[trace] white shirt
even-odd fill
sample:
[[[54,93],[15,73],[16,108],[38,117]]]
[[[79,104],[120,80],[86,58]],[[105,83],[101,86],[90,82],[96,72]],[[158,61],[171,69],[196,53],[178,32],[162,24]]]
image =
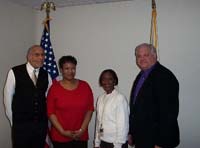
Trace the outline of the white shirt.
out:
[[[101,139],[102,140],[114,144],[114,148],[121,148],[122,144],[124,144],[127,140],[128,133],[129,127],[129,112],[130,114],[128,102],[125,96],[121,94],[115,89],[114,89],[111,94],[106,94],[106,93],[102,95],[98,98],[97,107],[97,118],[96,123],[95,142],[95,147],[99,147]],[[99,131],[101,127],[100,123],[101,124],[102,124],[103,131],[103,135],[100,134]]]
[[[4,91],[4,101],[5,111],[8,118],[10,122],[10,123],[12,127],[12,104],[13,96],[15,92],[15,85],[16,85],[14,72],[13,71],[11,68],[8,73],[7,79],[5,84]],[[28,64],[27,62],[26,67],[27,71],[31,79],[32,79],[33,71],[34,69],[29,62]],[[52,81],[50,76],[48,73],[48,82],[49,80],[48,89],[49,89],[50,85],[51,87]],[[39,68],[37,69],[36,70],[36,76],[38,77],[39,72]],[[47,92],[46,93],[47,95]]]

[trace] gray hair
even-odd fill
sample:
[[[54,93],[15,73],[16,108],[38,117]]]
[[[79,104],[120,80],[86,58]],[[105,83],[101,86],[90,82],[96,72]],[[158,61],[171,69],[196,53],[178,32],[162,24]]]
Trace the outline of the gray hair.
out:
[[[42,49],[43,48],[39,45],[33,45],[28,49],[27,53],[27,57],[29,55],[32,50],[33,49],[38,47]]]
[[[137,50],[143,47],[145,47],[150,50],[151,53],[157,57],[157,51],[155,47],[151,44],[145,43],[143,43],[139,45],[135,48],[135,56],[137,51],[139,51]]]

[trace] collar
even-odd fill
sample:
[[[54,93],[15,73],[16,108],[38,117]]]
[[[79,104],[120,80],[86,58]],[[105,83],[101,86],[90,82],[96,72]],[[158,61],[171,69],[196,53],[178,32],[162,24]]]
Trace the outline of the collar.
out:
[[[117,90],[115,89],[114,88],[112,92],[108,94],[106,92],[103,94],[107,97],[109,97],[117,93]]]
[[[36,70],[28,61],[26,65],[28,71],[33,72],[34,68],[36,71],[36,73],[38,73],[40,68],[36,68]]]
[[[150,68],[143,71],[141,71],[141,74],[145,77],[147,77],[149,74],[154,68],[157,64],[157,61],[155,64],[150,67]]]

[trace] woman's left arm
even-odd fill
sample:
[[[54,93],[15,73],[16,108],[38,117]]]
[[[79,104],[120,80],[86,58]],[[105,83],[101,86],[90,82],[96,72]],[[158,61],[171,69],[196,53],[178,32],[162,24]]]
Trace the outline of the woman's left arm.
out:
[[[80,129],[76,131],[75,132],[75,139],[79,139],[88,127],[90,121],[92,117],[93,111],[89,110],[88,110],[85,115],[85,117],[82,124]]]
[[[92,117],[93,111],[88,110],[86,113],[84,120],[81,126],[81,130],[85,131],[87,128]]]

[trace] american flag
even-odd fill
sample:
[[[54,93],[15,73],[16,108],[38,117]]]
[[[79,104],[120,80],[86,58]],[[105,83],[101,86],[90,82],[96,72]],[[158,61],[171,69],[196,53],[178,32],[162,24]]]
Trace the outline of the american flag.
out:
[[[41,40],[40,46],[44,49],[45,53],[45,60],[43,65],[43,69],[47,71],[50,75],[52,79],[52,80],[56,78],[59,75],[58,70],[56,63],[54,54],[50,39],[50,28],[49,21],[48,19],[45,26],[44,24],[44,29],[43,34]]]
[[[59,75],[58,70],[56,63],[54,54],[50,39],[50,29],[49,20],[47,20],[45,25],[44,26],[43,34],[41,40],[40,46],[44,49],[45,55],[45,60],[43,65],[43,69],[47,71],[50,75],[53,81],[53,79],[57,80],[55,78]],[[45,142],[45,147],[43,148],[51,148],[53,147],[51,142],[49,130],[48,128],[48,131]],[[50,122],[49,124],[49,128],[50,128]]]

